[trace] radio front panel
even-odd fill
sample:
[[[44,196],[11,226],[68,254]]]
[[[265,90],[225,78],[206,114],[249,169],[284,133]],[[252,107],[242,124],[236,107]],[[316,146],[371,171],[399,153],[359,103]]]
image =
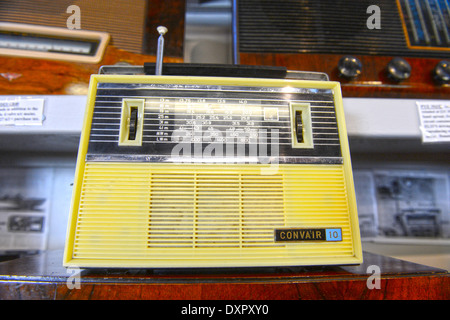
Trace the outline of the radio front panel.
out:
[[[87,160],[119,160],[151,162],[199,161],[228,162],[241,162],[268,163],[270,154],[277,155],[276,161],[287,163],[322,163],[342,163],[333,92],[329,89],[288,88],[289,93],[284,93],[285,88],[269,88],[226,86],[200,86],[164,84],[158,85],[117,83],[98,83],[87,155]],[[136,128],[137,138],[120,140],[122,136],[129,136],[129,130],[122,116],[129,113],[130,106],[136,108],[136,117],[140,120]],[[177,152],[177,145],[187,147]]]
[[[164,76],[96,75],[92,77],[80,147],[63,265],[83,267],[130,267],[153,268],[188,267],[237,267],[358,264],[362,258],[354,188],[339,84],[335,82],[276,79],[258,79]]]

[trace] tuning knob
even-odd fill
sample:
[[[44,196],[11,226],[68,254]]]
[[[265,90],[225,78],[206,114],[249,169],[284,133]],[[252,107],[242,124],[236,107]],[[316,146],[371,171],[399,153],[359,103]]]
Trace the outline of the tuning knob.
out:
[[[410,65],[405,59],[401,58],[394,58],[388,63],[387,68],[387,73],[389,78],[394,81],[398,82],[403,81],[409,78],[411,74],[411,67]]]
[[[436,66],[433,71],[433,78],[437,84],[441,85],[450,83],[450,62],[448,61],[444,61],[444,60],[439,62]]]
[[[362,65],[361,61],[357,58],[352,56],[344,56],[339,60],[338,65],[338,69],[340,76],[341,76],[348,79],[353,79],[357,77],[361,74],[362,70]]]

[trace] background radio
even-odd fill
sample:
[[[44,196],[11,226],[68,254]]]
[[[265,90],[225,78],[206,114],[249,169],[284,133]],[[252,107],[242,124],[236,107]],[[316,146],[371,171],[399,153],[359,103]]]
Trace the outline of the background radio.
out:
[[[447,1],[439,0],[413,1],[415,0],[341,1],[306,1],[294,0],[279,2],[270,1],[236,0],[234,4],[234,61],[244,64],[269,65],[281,65],[296,70],[319,71],[327,73],[331,80],[341,81],[343,96],[434,98],[445,98],[449,96],[450,68],[449,60],[450,54],[450,9]]]
[[[0,71],[0,94],[7,95],[86,95],[91,74],[96,74],[101,66],[118,64],[139,65],[156,60],[156,40],[158,36],[155,28],[162,23],[171,29],[171,36],[166,39],[165,58],[167,62],[183,62],[184,27],[185,17],[185,1],[170,2],[159,0],[140,0],[136,1],[118,0],[100,0],[95,2],[83,0],[74,0],[69,3],[65,0],[43,1],[21,0],[13,0],[0,2],[0,63],[2,67]],[[74,20],[73,6],[79,8],[77,21],[81,30],[69,28]]]

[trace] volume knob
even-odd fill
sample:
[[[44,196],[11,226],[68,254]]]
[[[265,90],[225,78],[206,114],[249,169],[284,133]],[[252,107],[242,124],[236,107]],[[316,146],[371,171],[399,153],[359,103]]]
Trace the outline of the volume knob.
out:
[[[400,58],[394,58],[388,63],[387,68],[388,77],[392,80],[398,82],[405,80],[409,78],[411,74],[411,67],[409,63],[404,59]]]
[[[433,78],[437,84],[441,85],[450,83],[450,62],[448,61],[444,61],[444,60],[439,62],[436,66],[433,71]]]
[[[338,65],[338,69],[340,76],[341,76],[348,79],[353,79],[357,77],[361,74],[362,70],[362,65],[361,61],[357,58],[352,56],[344,56],[339,60]]]

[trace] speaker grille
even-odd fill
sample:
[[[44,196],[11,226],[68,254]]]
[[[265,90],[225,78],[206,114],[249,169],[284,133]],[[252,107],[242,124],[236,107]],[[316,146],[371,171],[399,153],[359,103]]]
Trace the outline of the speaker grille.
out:
[[[149,247],[168,247],[177,246],[197,248],[212,247],[228,247],[239,248],[265,246],[273,246],[273,228],[284,226],[283,203],[283,190],[282,179],[280,175],[265,176],[251,174],[215,173],[204,173],[200,172],[183,174],[160,174],[156,173],[151,175],[152,192],[151,196],[149,234]]]
[[[343,168],[338,165],[309,166],[281,165],[274,174],[261,174],[261,165],[189,165],[134,163],[86,163],[78,211],[73,256],[79,259],[112,260],[130,259],[128,265],[164,266],[183,265],[223,266],[232,265],[289,265],[299,263],[299,258],[304,259],[334,257],[353,257],[353,250],[348,205]],[[284,243],[274,242],[274,229],[283,227],[308,228],[342,228],[343,242],[318,242]],[[277,259],[276,263],[270,259]]]

